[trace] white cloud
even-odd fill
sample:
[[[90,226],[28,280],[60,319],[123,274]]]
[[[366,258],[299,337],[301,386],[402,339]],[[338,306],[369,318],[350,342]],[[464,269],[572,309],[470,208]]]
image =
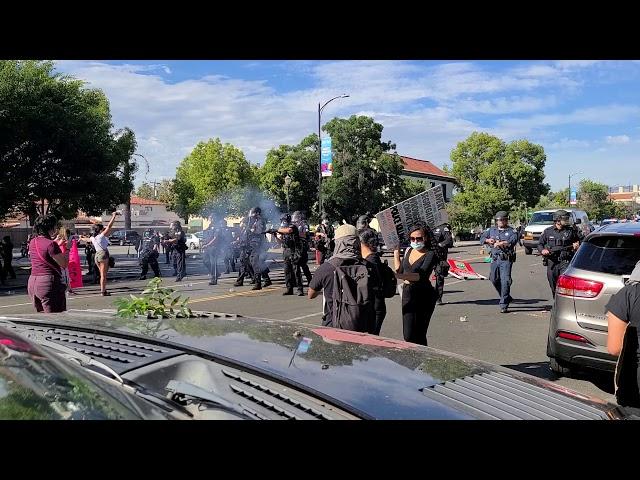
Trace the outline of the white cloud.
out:
[[[88,81],[90,85],[103,89],[109,98],[114,123],[117,128],[128,126],[136,132],[140,152],[152,163],[149,178],[174,176],[177,165],[199,141],[218,137],[241,148],[249,160],[260,163],[269,149],[284,143],[293,144],[317,130],[317,104],[344,92],[352,96],[331,103],[323,113],[323,123],[336,116],[367,114],[384,125],[383,140],[395,141],[399,153],[430,160],[439,165],[449,161],[450,151],[473,131],[487,131],[508,140],[525,137],[561,152],[590,147],[589,142],[567,138],[556,131],[565,125],[611,125],[639,120],[640,108],[633,105],[605,105],[560,112],[556,110],[580,83],[574,73],[591,65],[568,62],[542,62],[505,68],[494,68],[468,62],[452,62],[441,64],[433,62],[375,61],[287,62],[271,65],[282,69],[283,77],[304,78],[307,86],[298,90],[278,91],[266,79],[248,80],[220,75],[213,64],[210,74],[202,77],[168,83],[165,76],[173,71],[166,65],[107,64],[103,62],[63,61],[57,63],[58,69]],[[501,116],[474,121],[468,118],[470,114]],[[254,71],[264,62],[249,62],[243,66]]]
[[[607,144],[618,145],[625,144],[630,142],[630,138],[626,135],[619,135],[617,136],[606,136],[606,142]]]

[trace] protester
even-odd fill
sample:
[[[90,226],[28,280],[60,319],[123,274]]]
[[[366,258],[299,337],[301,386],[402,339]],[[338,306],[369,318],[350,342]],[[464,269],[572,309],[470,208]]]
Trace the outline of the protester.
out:
[[[9,236],[4,236],[3,239],[1,248],[2,254],[2,263],[4,263],[4,267],[0,266],[0,268],[4,270],[3,276],[6,278],[8,275],[12,279],[16,279],[16,275],[14,270],[12,266],[13,255],[13,251],[14,245],[13,245]]]
[[[106,290],[107,280],[107,274],[109,269],[114,263],[110,256],[108,248],[109,244],[108,237],[110,233],[117,214],[117,212],[113,212],[112,216],[106,228],[101,224],[95,224],[93,227],[93,232],[94,234],[91,239],[93,245],[96,251],[95,258],[95,262],[98,268],[100,275],[100,288],[102,296],[110,296],[110,293]]]
[[[66,287],[62,281],[62,269],[68,267],[68,252],[63,255],[59,246],[52,238],[56,232],[57,218],[49,214],[37,217],[34,223],[34,232],[36,236],[31,241],[29,247],[29,255],[31,263],[31,273],[28,280],[28,293],[37,312],[58,313],[66,310],[66,297],[65,293]]]
[[[68,255],[71,249],[71,239],[70,230],[65,228],[66,227],[61,227],[54,241],[58,244],[62,253]],[[73,290],[71,288],[71,281],[69,273],[69,268],[62,268],[62,280],[66,287],[66,292],[74,294]]]

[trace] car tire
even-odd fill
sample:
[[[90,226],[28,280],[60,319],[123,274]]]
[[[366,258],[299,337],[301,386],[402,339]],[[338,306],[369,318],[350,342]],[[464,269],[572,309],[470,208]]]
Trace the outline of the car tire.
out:
[[[190,249],[194,250],[196,248],[194,243],[190,243]]]
[[[559,361],[554,358],[550,358],[549,363],[550,369],[557,375],[563,377],[571,377],[573,371],[569,365],[563,361]]]
[[[525,255],[531,255],[532,253],[532,248],[526,247],[524,247]]]

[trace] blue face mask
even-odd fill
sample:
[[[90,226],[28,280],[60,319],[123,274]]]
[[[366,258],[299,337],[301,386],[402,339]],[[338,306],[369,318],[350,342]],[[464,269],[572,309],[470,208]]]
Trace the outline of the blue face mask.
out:
[[[411,242],[411,247],[414,249],[419,250],[423,248],[424,248],[425,245],[424,242]]]

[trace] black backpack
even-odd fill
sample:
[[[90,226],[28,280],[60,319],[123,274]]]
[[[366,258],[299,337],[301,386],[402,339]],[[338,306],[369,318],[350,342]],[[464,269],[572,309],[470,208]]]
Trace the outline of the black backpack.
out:
[[[373,283],[370,278],[370,271],[364,261],[358,261],[352,264],[344,264],[338,259],[332,259],[326,262],[334,268],[333,283],[333,313],[332,326],[336,328],[367,333],[371,331],[375,320]]]
[[[385,298],[390,298],[394,297],[397,293],[397,280],[394,272],[386,261],[380,263],[379,268],[382,284],[382,292]]]

